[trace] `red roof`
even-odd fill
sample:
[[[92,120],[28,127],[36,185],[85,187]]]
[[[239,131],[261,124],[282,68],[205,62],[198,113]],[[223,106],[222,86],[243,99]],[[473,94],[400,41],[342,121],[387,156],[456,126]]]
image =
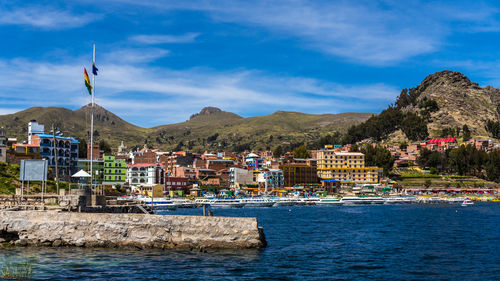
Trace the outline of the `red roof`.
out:
[[[158,163],[154,163],[150,164],[146,163],[140,163],[136,164],[130,164],[126,166],[129,167],[143,167],[158,166]]]
[[[431,139],[427,142],[430,143],[443,143],[441,142],[447,143],[451,143],[455,142],[456,139],[454,138],[439,138],[437,139]]]

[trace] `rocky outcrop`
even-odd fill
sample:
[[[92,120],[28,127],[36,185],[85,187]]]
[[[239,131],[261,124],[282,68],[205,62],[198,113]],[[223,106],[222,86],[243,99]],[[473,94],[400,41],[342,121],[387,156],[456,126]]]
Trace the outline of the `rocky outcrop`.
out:
[[[193,248],[197,249],[218,248],[259,248],[267,246],[262,229],[258,227],[256,218],[222,217],[145,215],[141,214],[127,214],[77,213],[46,211],[2,211],[0,215],[0,242],[18,245],[49,246],[112,247],[165,248]]]

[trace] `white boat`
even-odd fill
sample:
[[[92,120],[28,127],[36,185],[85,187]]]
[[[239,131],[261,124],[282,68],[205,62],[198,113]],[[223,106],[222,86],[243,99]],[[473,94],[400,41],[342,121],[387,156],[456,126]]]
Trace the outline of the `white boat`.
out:
[[[395,197],[390,197],[384,198],[385,205],[386,204],[403,204],[416,203],[416,201],[417,201],[415,197],[409,197],[393,196]]]
[[[197,205],[194,201],[186,199],[172,199],[172,200],[178,207],[179,208],[196,208],[197,206]]]
[[[384,204],[384,198],[380,197],[343,197],[340,201],[345,204]]]
[[[304,197],[306,198],[302,198],[299,200],[305,204],[303,205],[317,205],[320,201],[321,199],[318,197]]]
[[[138,200],[148,207],[152,207],[150,206],[152,205],[154,209],[161,210],[176,210],[179,206],[176,204],[171,200],[163,198],[153,198],[153,200],[149,197],[142,197],[138,199]]]
[[[469,199],[465,199],[461,205],[462,206],[469,206],[474,205],[474,202],[473,201]]]
[[[321,198],[317,203],[317,205],[330,206],[337,205],[341,205],[344,203],[336,197],[324,197],[326,198]]]
[[[271,207],[273,206],[275,202],[273,200],[266,198],[243,198],[239,200],[246,205],[243,206],[248,207]]]
[[[241,208],[245,206],[245,203],[244,203],[237,199],[227,199],[223,198],[225,199],[196,199],[195,202],[198,206],[209,205],[214,208]]]
[[[451,197],[453,198],[448,198],[448,202],[451,203],[463,203],[465,199],[466,198],[460,197]]]
[[[288,206],[293,206],[298,204],[298,200],[297,199],[287,198],[275,198],[274,201],[275,202],[273,206],[275,207]]]

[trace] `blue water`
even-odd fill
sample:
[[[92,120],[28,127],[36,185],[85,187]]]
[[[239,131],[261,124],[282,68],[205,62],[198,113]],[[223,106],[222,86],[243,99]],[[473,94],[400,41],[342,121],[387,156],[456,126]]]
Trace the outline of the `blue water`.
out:
[[[315,280],[500,280],[500,204],[484,203],[468,207],[456,205],[392,205],[370,206],[300,207],[234,209],[215,209],[215,216],[256,216],[264,229],[269,247],[259,250],[216,251],[205,253],[174,250],[136,250],[57,248],[20,248],[0,250],[0,260],[6,257],[11,260],[34,259],[34,277],[38,279],[62,280],[67,279],[94,280]],[[168,214],[201,214],[201,209],[181,209]]]

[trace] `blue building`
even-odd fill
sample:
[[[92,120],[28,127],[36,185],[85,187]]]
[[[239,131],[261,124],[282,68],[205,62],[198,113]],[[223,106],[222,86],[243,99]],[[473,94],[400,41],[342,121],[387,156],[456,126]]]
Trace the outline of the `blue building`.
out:
[[[71,180],[71,175],[77,172],[79,141],[71,137],[55,136],[55,147],[57,150],[57,159],[55,159],[55,153],[53,140],[54,140],[53,135],[47,134],[36,134],[31,137],[31,143],[40,146],[40,153],[42,157],[49,160],[49,169],[50,167],[55,174],[55,165],[57,160],[58,166],[58,171],[60,180],[69,181]]]

